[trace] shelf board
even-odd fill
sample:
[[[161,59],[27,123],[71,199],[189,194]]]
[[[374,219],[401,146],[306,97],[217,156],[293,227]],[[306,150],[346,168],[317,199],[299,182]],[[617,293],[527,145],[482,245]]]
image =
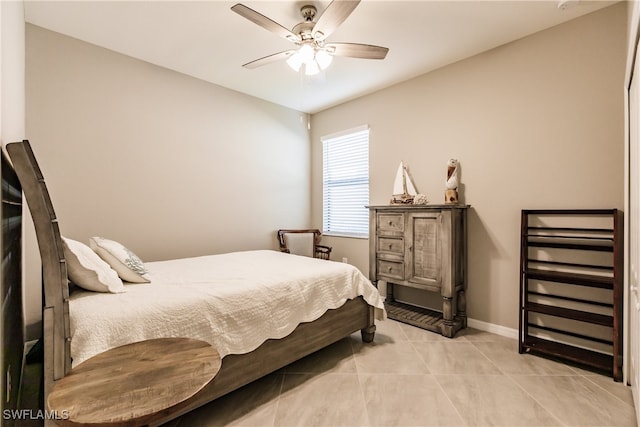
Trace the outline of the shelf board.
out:
[[[602,216],[611,215],[617,212],[617,209],[525,209],[527,210],[522,210],[523,214],[530,215],[547,215],[558,216],[567,215],[572,216],[576,215],[581,216]]]
[[[613,252],[613,246],[612,241],[609,240],[603,241],[603,244],[596,244],[584,242],[553,242],[533,241],[529,240],[526,244],[530,247],[552,248],[561,249],[567,249],[591,251],[608,252]],[[536,238],[543,236],[535,236]]]
[[[567,232],[590,233],[606,233],[613,234],[614,230],[610,228],[593,228],[571,227],[557,227],[535,226],[529,226],[526,230],[539,231]]]
[[[559,261],[545,260],[542,259],[526,258],[527,263],[542,265],[552,266],[557,267],[565,267],[582,269],[595,270],[599,270],[606,271],[612,273],[614,272],[614,267],[611,265],[590,264],[580,263]]]
[[[444,322],[442,313],[424,308],[402,303],[397,301],[385,301],[385,307],[388,318],[396,320],[425,329],[440,333],[441,329],[440,325]]]
[[[615,305],[611,302],[605,302],[590,300],[562,295],[559,295],[545,292],[531,291],[527,291],[528,295],[532,295],[537,297],[548,298],[556,300],[568,301],[580,303],[585,304],[589,304],[593,306],[603,307],[613,309]]]
[[[532,312],[570,319],[578,321],[610,327],[613,327],[613,316],[611,316],[588,312],[556,306],[555,306],[529,302],[525,304],[525,310]]]
[[[547,355],[552,357],[570,361],[581,365],[590,367],[607,373],[611,376],[613,369],[613,356],[565,344],[543,339],[529,335],[524,337],[524,342],[520,344],[528,351],[532,353],[537,353]]]
[[[613,345],[612,339],[603,339],[582,334],[559,329],[541,325],[533,323],[528,323],[528,328],[562,335],[576,338],[602,344],[609,346]]]
[[[566,283],[604,289],[613,289],[614,283],[614,278],[612,277],[585,274],[554,271],[533,269],[527,269],[524,273],[526,279],[533,279],[561,283]]]

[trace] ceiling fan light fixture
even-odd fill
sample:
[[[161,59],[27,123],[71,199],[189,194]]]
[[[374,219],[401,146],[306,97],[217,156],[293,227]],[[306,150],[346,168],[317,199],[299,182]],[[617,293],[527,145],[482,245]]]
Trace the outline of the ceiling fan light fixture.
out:
[[[305,74],[308,76],[316,75],[320,72],[320,68],[315,60],[312,60],[312,61],[305,63]]]
[[[296,52],[290,56],[286,61],[289,66],[296,72],[298,72],[302,66],[303,62],[298,52]]]
[[[298,72],[304,63],[305,69],[305,75],[311,76],[318,74],[320,70],[324,70],[332,63],[332,55],[322,49],[315,47],[310,44],[303,44],[300,48],[289,57],[286,62],[294,71]]]
[[[293,49],[269,55],[247,63],[242,66],[251,69],[283,59],[287,60],[288,65],[296,72],[305,64],[305,74],[310,75],[317,74],[320,70],[324,70],[331,64],[333,55],[337,56],[380,60],[385,58],[389,49],[384,47],[357,43],[333,43],[325,44],[325,40],[338,28],[353,11],[361,0],[332,0],[315,21],[317,10],[315,6],[305,3],[300,10],[304,21],[300,22],[290,30],[258,12],[246,6],[239,3],[232,6],[231,10],[250,21],[279,36],[284,38],[298,46],[297,51]],[[556,0],[563,4],[581,0]]]
[[[329,67],[332,61],[333,58],[334,57],[324,50],[319,50],[316,54],[316,60],[321,69],[324,70]]]
[[[303,63],[307,64],[314,61],[315,54],[315,50],[311,44],[306,43],[301,46],[297,53],[299,55],[300,59]]]

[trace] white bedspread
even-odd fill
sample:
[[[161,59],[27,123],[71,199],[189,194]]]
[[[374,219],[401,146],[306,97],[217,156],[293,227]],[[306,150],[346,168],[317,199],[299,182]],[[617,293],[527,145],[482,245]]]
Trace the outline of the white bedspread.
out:
[[[190,337],[204,340],[213,345],[221,356],[251,352],[269,338],[279,339],[288,335],[301,323],[315,320],[328,310],[340,307],[345,301],[361,295],[368,303],[376,308],[376,318],[385,317],[383,302],[377,290],[358,269],[348,264],[321,260],[266,250],[260,250],[146,263],[151,283],[139,284],[125,284],[126,293],[110,294],[84,291],[74,292],[70,300],[71,354],[74,366],[96,354],[117,346],[147,339],[163,337]]]

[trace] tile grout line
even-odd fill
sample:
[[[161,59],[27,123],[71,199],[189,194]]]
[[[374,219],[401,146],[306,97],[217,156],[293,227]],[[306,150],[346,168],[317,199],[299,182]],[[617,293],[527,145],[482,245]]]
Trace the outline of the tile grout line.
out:
[[[277,420],[280,407],[281,396],[283,391],[285,380],[285,376],[287,375],[286,370],[283,370],[281,377],[279,390],[277,396],[277,400],[275,404],[275,408],[273,420],[271,426],[276,427],[276,422]]]
[[[601,386],[596,382],[590,379],[590,375],[586,375],[576,368],[572,366],[565,363],[559,362],[555,362],[564,365],[571,370],[574,374],[551,375],[553,374],[544,375],[538,374],[532,374],[527,376],[545,377],[548,376],[559,377],[563,376],[574,377],[582,377],[606,393],[627,406],[634,408],[634,406],[625,401],[605,388]],[[509,377],[511,381],[516,382],[512,377],[516,375],[503,372],[505,376]],[[546,410],[555,418],[557,418],[554,414],[549,411],[546,407],[536,400],[536,402],[540,404]],[[489,358],[479,347],[474,345],[478,350],[481,353],[486,357]],[[481,342],[489,343],[492,341],[482,341]],[[502,372],[502,371],[498,365],[498,369]],[[538,357],[543,357],[541,356],[535,356]],[[520,388],[525,389],[520,386]]]
[[[560,418],[552,411],[544,405],[534,396],[526,389],[522,386],[515,380],[511,374],[505,374],[504,376],[510,381],[514,384],[534,401],[555,419],[563,426],[569,426],[569,424],[565,422]],[[545,375],[529,375],[536,377],[542,377]],[[550,376],[549,374],[545,376]]]
[[[471,341],[469,341],[474,349],[475,349],[493,366],[497,369],[500,374],[506,376],[506,373],[501,369],[499,365],[498,365],[487,355],[476,345],[477,342],[484,343],[491,343],[491,341],[478,341],[475,343]]]
[[[450,397],[446,392],[446,391],[438,379],[438,375],[430,372],[429,375],[433,378],[441,392],[443,396],[444,396],[454,409],[459,418],[465,426],[471,426],[471,425],[462,414],[459,409],[457,405],[452,401]],[[413,347],[413,342],[412,345]]]
[[[516,387],[524,391],[527,396],[528,396],[542,408],[554,419],[562,426],[568,426],[552,412],[540,402],[519,384],[508,374],[503,371],[497,364],[476,345],[478,343],[491,343],[494,341],[488,341],[482,340],[478,341],[474,340],[467,340],[472,346],[475,349],[488,361],[498,370],[498,374],[491,374],[494,376],[507,378],[510,382],[516,385]],[[435,375],[436,380],[441,388],[443,388]],[[452,403],[457,412],[458,410],[457,406]],[[457,374],[449,374],[454,376]],[[445,395],[448,396],[445,391]]]
[[[638,409],[632,404],[630,405],[626,402],[599,384],[594,381],[589,377],[594,375],[579,374],[578,376],[584,379],[588,383],[600,390],[605,392],[608,396],[613,398],[614,400],[619,402],[625,406],[631,409],[634,415]],[[611,376],[611,382],[613,379]]]
[[[368,402],[367,401],[362,383],[361,374],[359,370],[357,361],[356,360],[355,353],[353,347],[353,343],[350,341],[352,353],[351,356],[353,359],[359,388],[361,397],[363,402],[366,420],[366,426],[372,426],[371,419],[369,412]]]
[[[605,388],[596,382],[590,379],[591,375],[589,375],[579,374],[591,383],[608,394],[609,395],[618,400],[627,406],[631,406],[630,407],[635,409],[634,405],[627,402]],[[621,383],[620,383],[620,384],[625,387],[629,387]],[[640,408],[637,409],[640,410]]]
[[[556,420],[563,426],[567,426],[567,424],[563,422],[563,420],[557,417],[555,413],[553,412],[539,401],[513,378],[511,374],[505,372],[497,365],[476,345],[472,342],[474,346],[485,358],[489,359],[494,366],[496,366],[501,375],[508,379],[512,383],[514,384],[534,401],[549,414],[552,418]],[[493,341],[480,341],[479,342],[490,343]],[[537,374],[533,374],[529,376],[542,376]]]

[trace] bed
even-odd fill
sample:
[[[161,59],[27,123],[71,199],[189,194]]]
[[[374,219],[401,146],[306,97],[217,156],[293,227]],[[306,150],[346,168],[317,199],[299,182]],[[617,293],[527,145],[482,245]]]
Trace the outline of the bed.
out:
[[[34,221],[43,270],[44,401],[55,384],[81,362],[108,349],[124,344],[159,337],[184,337],[201,339],[210,343],[223,357],[220,371],[213,381],[192,398],[167,411],[162,422],[166,422],[360,330],[364,342],[372,342],[375,332],[375,318],[385,318],[383,302],[374,286],[354,267],[346,264],[265,250],[238,252],[166,261],[145,263],[147,283],[125,283],[125,292],[97,293],[70,287],[64,249],[67,243],[60,233],[60,229],[43,177],[28,140],[6,146],[20,181]],[[249,283],[248,294],[239,291]]]

